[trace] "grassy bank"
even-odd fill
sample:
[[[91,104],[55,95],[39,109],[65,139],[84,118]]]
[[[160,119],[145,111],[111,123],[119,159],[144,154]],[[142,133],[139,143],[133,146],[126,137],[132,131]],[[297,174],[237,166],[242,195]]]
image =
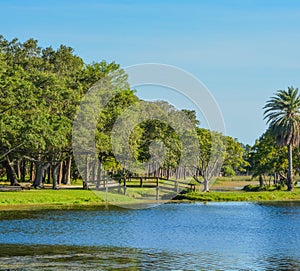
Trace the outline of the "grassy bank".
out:
[[[277,201],[296,200],[300,200],[300,188],[296,188],[294,192],[282,191],[264,191],[256,192],[234,191],[227,191],[217,192],[217,191],[205,193],[199,192],[191,192],[177,196],[177,199],[183,200],[196,201]]]
[[[105,206],[106,204],[106,195],[105,191],[95,191],[70,188],[66,189],[54,190],[50,189],[14,191],[10,191],[0,192],[0,210],[14,210],[37,209],[61,209],[72,208],[76,209],[83,208],[91,208]],[[154,198],[147,201],[143,200],[143,194],[147,192],[148,188],[142,188],[135,191],[128,189],[127,197],[121,194],[109,193],[108,196],[108,203],[114,204],[115,203],[125,205],[129,204],[134,205],[153,203]]]
[[[105,205],[105,192],[97,192],[96,195],[93,191],[85,190],[73,189],[59,190],[57,191],[45,189],[46,190],[32,190],[12,192],[0,192],[0,210],[36,209],[54,209],[77,208],[86,208]],[[185,201],[203,201],[207,202],[212,201],[277,201],[296,200],[300,201],[300,188],[296,188],[294,192],[280,191],[270,191],[252,192],[236,191],[210,192],[206,193],[198,192],[191,192],[177,196],[176,200]],[[134,199],[126,196],[109,194],[109,202],[128,203],[134,203]]]
[[[0,209],[4,210],[7,209],[15,209],[40,208],[46,207],[51,208],[60,208],[70,206],[87,206],[92,205],[103,204],[104,200],[96,195],[92,191],[86,190],[79,190],[75,189],[63,190],[51,190],[46,189],[42,190],[31,190],[11,192],[0,192]]]
[[[19,191],[12,191],[0,192],[0,210],[40,209],[55,209],[78,208],[91,208],[105,206],[106,202],[106,195],[104,191],[97,191],[83,190],[77,187],[69,186],[68,189],[53,190],[49,189],[35,190],[35,189]],[[207,193],[197,192],[191,192],[177,196],[176,199],[180,201],[201,201],[205,202],[214,201],[281,201],[294,200],[300,201],[300,188],[295,188],[295,192],[279,191],[268,191],[248,192],[239,190],[246,185],[256,185],[258,181],[245,176],[243,180],[241,177],[227,178],[223,177],[218,179],[211,188],[211,192]],[[113,203],[119,203],[128,204],[141,203],[140,199],[147,195],[151,195],[149,188],[127,188],[127,196],[116,194],[109,194],[108,202]]]

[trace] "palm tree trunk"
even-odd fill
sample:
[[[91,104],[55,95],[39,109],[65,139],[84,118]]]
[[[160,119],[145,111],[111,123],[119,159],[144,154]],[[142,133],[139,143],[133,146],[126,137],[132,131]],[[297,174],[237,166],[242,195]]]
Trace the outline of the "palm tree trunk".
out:
[[[288,191],[293,191],[294,187],[293,178],[293,169],[292,152],[292,144],[289,144],[288,147],[288,176],[287,181]]]

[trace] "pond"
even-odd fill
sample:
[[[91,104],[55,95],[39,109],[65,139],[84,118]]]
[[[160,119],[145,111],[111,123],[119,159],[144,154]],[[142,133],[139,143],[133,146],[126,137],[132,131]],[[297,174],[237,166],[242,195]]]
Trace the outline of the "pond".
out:
[[[158,206],[150,209],[134,210],[111,207],[107,210],[65,210],[14,212],[0,212],[0,269],[11,270],[161,270],[300,270],[300,202],[267,203],[269,204],[229,202],[231,203],[171,203]]]

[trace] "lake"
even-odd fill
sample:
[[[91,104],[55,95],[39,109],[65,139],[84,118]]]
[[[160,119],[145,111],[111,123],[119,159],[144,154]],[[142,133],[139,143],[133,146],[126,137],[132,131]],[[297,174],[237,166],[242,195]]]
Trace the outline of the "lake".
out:
[[[300,270],[300,202],[260,203],[230,202],[228,203],[170,203],[147,209],[138,210],[124,209],[111,206],[108,210],[58,210],[46,211],[0,212],[0,270],[164,270]]]

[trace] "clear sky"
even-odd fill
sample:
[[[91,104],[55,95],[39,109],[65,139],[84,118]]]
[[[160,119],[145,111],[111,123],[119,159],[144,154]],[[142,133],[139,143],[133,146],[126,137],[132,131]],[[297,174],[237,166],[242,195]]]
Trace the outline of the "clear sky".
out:
[[[23,0],[0,0],[0,33],[7,39],[17,37],[22,41],[32,37],[39,40],[41,46],[58,46],[63,43],[74,48],[76,53],[87,62],[106,60],[118,62],[123,67],[134,64],[151,62],[175,65],[193,74],[206,85],[219,104],[223,114],[228,135],[238,138],[241,142],[251,144],[266,130],[262,108],[267,100],[277,89],[284,89],[291,85],[300,88],[300,0],[223,0],[167,1],[157,0],[141,1],[61,0],[57,1]],[[173,96],[167,93],[165,98],[171,100]],[[143,97],[142,91],[139,95]]]

